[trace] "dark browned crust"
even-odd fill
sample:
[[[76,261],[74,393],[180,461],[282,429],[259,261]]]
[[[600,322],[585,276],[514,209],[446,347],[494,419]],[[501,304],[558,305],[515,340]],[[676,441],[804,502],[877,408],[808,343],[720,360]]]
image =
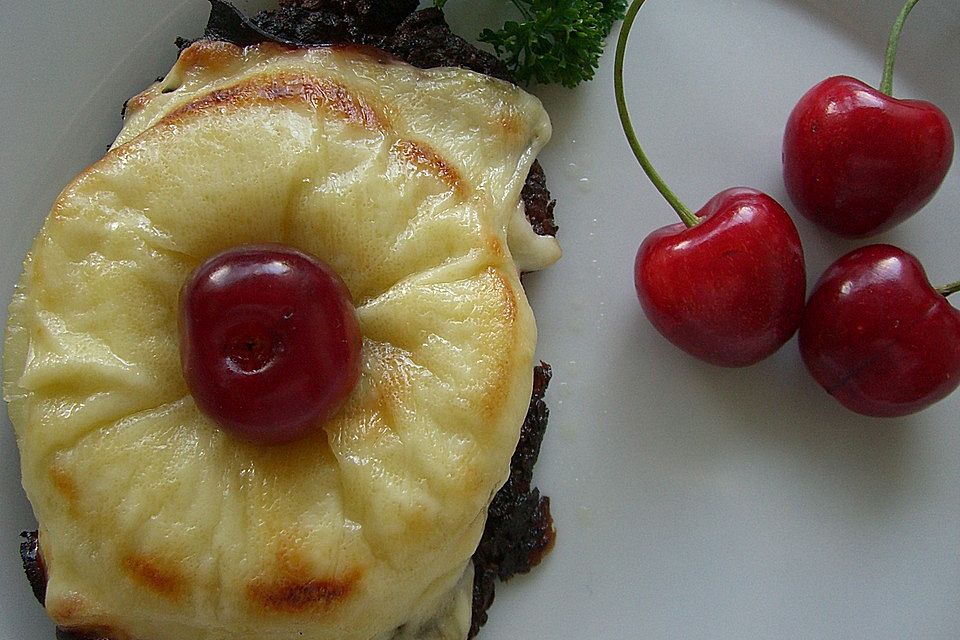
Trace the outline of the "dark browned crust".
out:
[[[108,631],[100,630],[69,630],[58,627],[56,630],[56,640],[113,640],[110,636]]]
[[[539,161],[534,161],[529,172],[520,196],[524,203],[526,215],[537,235],[555,236],[558,230],[554,217],[554,210],[556,202],[552,197],[546,185],[546,178]]]
[[[404,19],[416,10],[419,1],[415,0],[282,0],[277,10],[263,11],[256,15],[252,21],[256,27],[289,41],[310,44],[340,43],[345,42],[380,46],[384,38],[393,33]]]
[[[47,572],[39,548],[39,536],[37,531],[21,533],[20,553],[24,570],[34,595],[42,605],[45,600],[47,581]]]
[[[515,79],[502,62],[495,56],[474,46],[451,31],[441,10],[436,8],[428,8],[412,14],[399,24],[395,32],[385,39],[381,47],[396,57],[420,68],[429,68],[445,66],[455,66],[468,69],[510,82],[515,83]]]
[[[516,82],[506,67],[497,57],[472,45],[451,31],[441,10],[434,7],[415,11],[417,3],[401,0],[372,2],[368,0],[282,0],[276,10],[259,12],[252,20],[253,27],[274,36],[281,42],[310,45],[350,43],[375,46],[412,65],[421,68],[448,66],[462,67],[511,82]],[[222,31],[207,32],[208,37],[225,37]],[[379,12],[370,12],[370,4],[379,5]]]
[[[469,638],[474,637],[487,619],[487,611],[494,601],[496,579],[506,580],[517,574],[527,573],[541,561],[554,545],[555,531],[550,511],[549,498],[540,494],[537,488],[532,487],[533,468],[537,461],[548,419],[549,411],[543,399],[551,377],[551,368],[544,363],[534,368],[534,387],[527,414],[523,423],[517,448],[512,458],[508,480],[496,495],[490,506],[485,530],[473,560],[475,569],[472,618]]]

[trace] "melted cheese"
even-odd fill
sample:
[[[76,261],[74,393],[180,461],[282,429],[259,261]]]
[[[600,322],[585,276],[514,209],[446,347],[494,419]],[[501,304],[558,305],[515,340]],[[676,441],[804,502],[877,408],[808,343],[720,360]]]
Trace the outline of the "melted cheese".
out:
[[[387,640],[463,638],[470,623],[470,559],[483,529],[487,504],[506,476],[529,398],[536,330],[517,270],[543,267],[560,255],[554,239],[538,239],[520,215],[519,196],[528,169],[551,130],[538,100],[511,85],[459,69],[418,70],[358,49],[291,50],[269,44],[243,49],[223,43],[199,42],[186,50],[168,77],[129,102],[127,124],[112,149],[63,191],[35,242],[13,300],[5,344],[4,389],[21,451],[23,484],[36,512],[49,579],[45,607],[61,627],[97,630],[119,640]],[[364,340],[361,379],[342,411],[307,440],[279,447],[260,447],[233,440],[197,410],[180,373],[177,337],[177,294],[188,273],[207,257],[233,245],[280,241],[313,253],[332,265],[346,282],[357,307]]]

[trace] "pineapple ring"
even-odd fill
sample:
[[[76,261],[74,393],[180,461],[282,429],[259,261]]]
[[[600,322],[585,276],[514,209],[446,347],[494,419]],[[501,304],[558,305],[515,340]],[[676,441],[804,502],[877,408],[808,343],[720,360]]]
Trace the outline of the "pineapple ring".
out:
[[[129,102],[126,125],[112,149],[63,191],[35,242],[11,306],[5,346],[4,389],[21,453],[23,484],[37,516],[48,575],[46,609],[60,627],[97,631],[116,640],[310,639],[463,638],[469,621],[470,559],[482,532],[487,504],[505,479],[531,391],[535,325],[517,271],[547,265],[560,255],[554,239],[537,237],[522,220],[518,196],[531,162],[550,134],[549,121],[537,99],[505,83],[459,69],[419,70],[359,48],[290,49],[268,44],[243,49],[221,42],[199,42],[184,51],[169,76]],[[351,291],[364,336],[361,380],[340,413],[309,439],[278,447],[253,446],[223,433],[194,406],[179,368],[176,301],[183,280],[203,259],[233,245],[282,242],[315,254],[337,270]]]

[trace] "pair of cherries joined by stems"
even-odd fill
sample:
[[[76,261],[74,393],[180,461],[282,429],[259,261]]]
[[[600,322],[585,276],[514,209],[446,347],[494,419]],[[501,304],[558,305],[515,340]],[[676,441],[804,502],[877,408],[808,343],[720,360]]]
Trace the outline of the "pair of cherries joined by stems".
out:
[[[848,409],[870,416],[898,416],[916,412],[950,394],[960,383],[960,313],[945,298],[960,289],[960,282],[934,289],[915,256],[890,245],[869,245],[843,256],[826,270],[806,302],[805,264],[799,234],[785,209],[769,196],[749,188],[723,190],[695,213],[686,208],[659,177],[639,144],[627,111],[623,89],[623,60],[630,29],[644,0],[634,0],[624,18],[615,57],[615,89],[619,115],[628,141],[646,175],[683,221],[655,231],[640,244],[634,267],[635,286],[642,308],[655,327],[678,347],[711,364],[732,367],[752,365],[775,352],[799,330],[799,346],[803,360],[816,381]],[[918,0],[909,0],[895,22],[889,40],[880,92],[853,78],[838,76],[818,84],[801,99],[788,119],[783,146],[784,178],[790,198],[805,216],[842,236],[861,237],[886,229],[913,214],[931,199],[950,168],[954,143],[948,119],[938,108],[928,102],[896,99],[890,95],[895,54],[904,20]]]

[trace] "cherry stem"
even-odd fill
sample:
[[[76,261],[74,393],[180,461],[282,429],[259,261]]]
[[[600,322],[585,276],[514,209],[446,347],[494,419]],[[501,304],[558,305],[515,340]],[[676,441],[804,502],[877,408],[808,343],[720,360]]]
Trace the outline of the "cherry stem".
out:
[[[883,74],[879,90],[886,95],[892,96],[893,72],[897,50],[904,23],[908,15],[919,0],[908,0],[893,25],[889,38],[885,54],[885,58]]]
[[[614,85],[616,101],[619,117],[627,140],[635,156],[649,179],[665,199],[676,212],[687,227],[694,227],[699,221],[695,214],[682,203],[679,199],[668,187],[652,165],[639,143],[627,110],[623,82],[623,66],[627,40],[637,13],[645,0],[633,0],[625,15],[619,35],[616,49],[614,65]]]
[[[953,283],[935,288],[939,293],[945,297],[949,296],[954,293],[960,291],[960,281],[958,281]]]

